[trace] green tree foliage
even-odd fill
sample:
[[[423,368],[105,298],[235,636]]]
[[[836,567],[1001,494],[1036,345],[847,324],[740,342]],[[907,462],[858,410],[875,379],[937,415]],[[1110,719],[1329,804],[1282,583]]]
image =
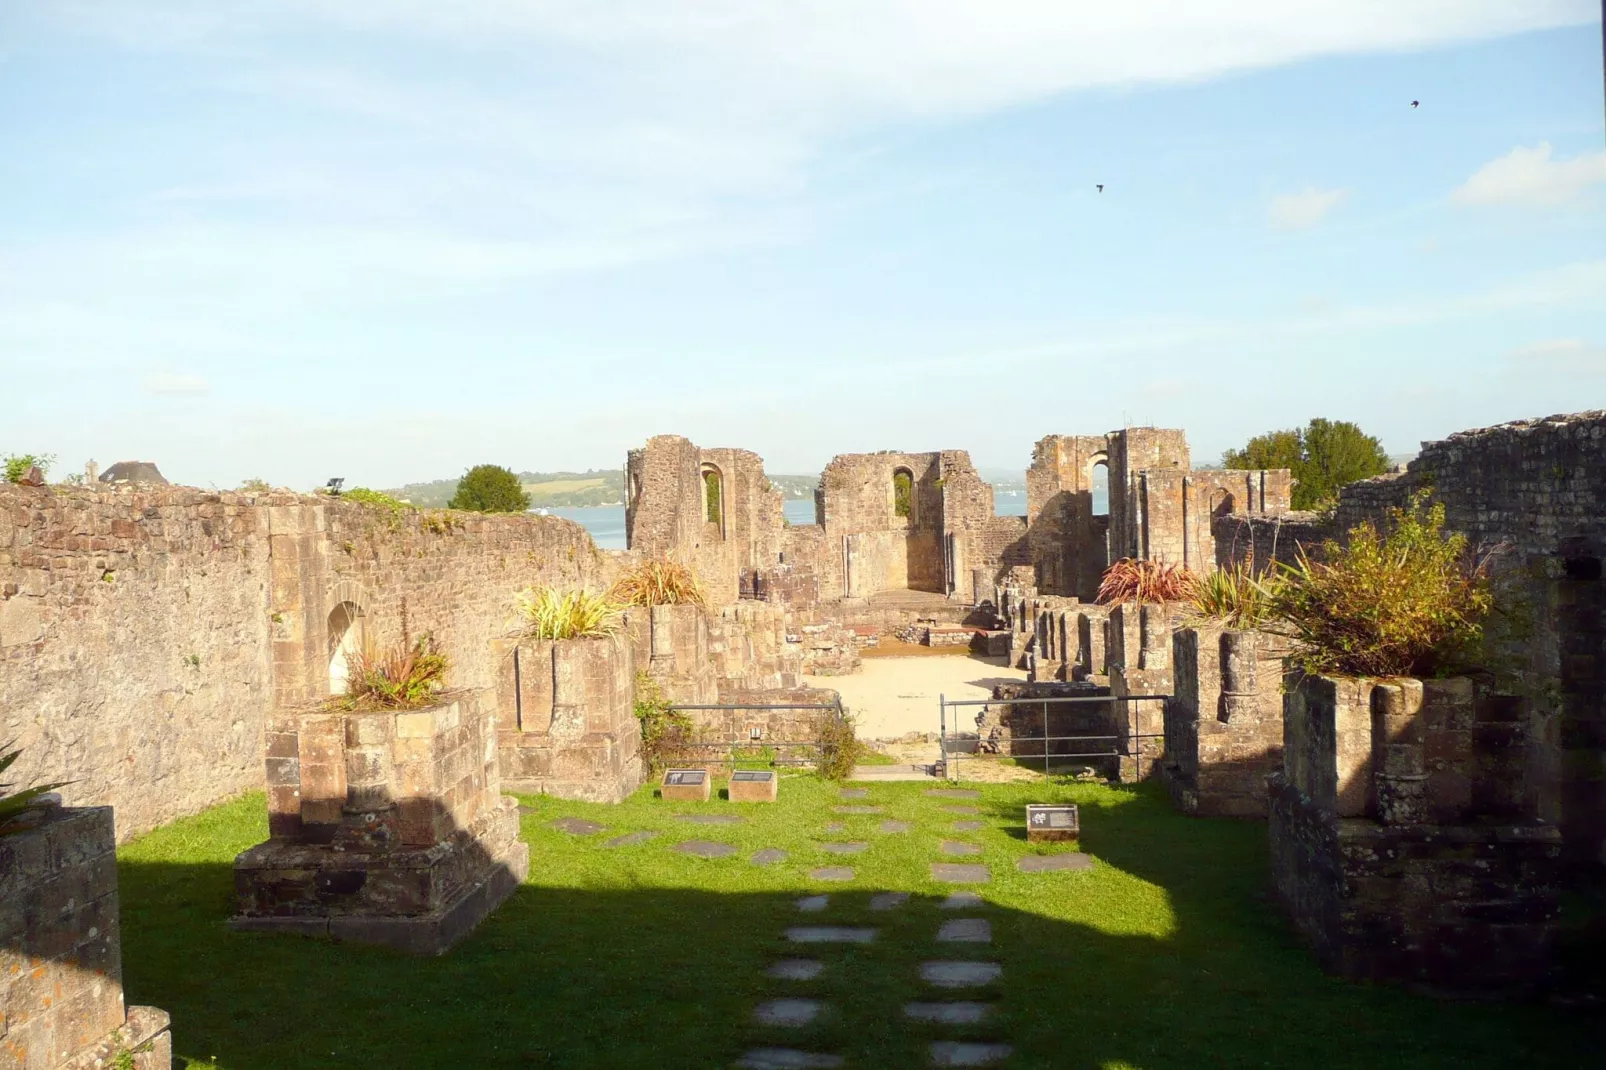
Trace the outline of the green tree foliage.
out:
[[[1378,439],[1365,433],[1355,423],[1315,418],[1305,428],[1274,431],[1252,438],[1242,450],[1228,450],[1223,457],[1224,468],[1233,469],[1264,469],[1289,468],[1297,482],[1293,492],[1292,505],[1294,509],[1314,509],[1335,500],[1340,488],[1349,483],[1383,474],[1390,469],[1389,458]]]
[[[894,511],[896,516],[907,518],[912,515],[913,488],[912,476],[906,471],[899,469],[893,474],[894,500]]]
[[[38,467],[42,474],[47,474],[55,459],[54,455],[20,454],[22,455],[10,455],[0,458],[0,464],[4,464],[4,477],[6,482],[15,483],[20,482],[28,473],[31,468]]]
[[[705,517],[708,522],[717,524],[722,522],[722,491],[719,473],[707,470],[703,475],[705,487]]]
[[[522,512],[528,509],[530,502],[529,496],[523,489],[518,477],[509,469],[495,465],[478,465],[468,470],[460,481],[456,492],[448,504],[448,508],[485,512]]]

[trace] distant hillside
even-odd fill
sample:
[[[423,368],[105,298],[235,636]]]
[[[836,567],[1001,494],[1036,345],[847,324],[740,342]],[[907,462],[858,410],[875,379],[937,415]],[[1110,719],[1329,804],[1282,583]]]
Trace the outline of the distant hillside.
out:
[[[575,472],[520,472],[519,478],[526,492],[530,494],[532,507],[573,507],[623,504],[623,477],[621,469]],[[425,508],[445,507],[456,491],[458,482],[456,478],[409,484],[383,492]],[[811,499],[819,477],[815,475],[773,475],[768,478],[787,499]]]

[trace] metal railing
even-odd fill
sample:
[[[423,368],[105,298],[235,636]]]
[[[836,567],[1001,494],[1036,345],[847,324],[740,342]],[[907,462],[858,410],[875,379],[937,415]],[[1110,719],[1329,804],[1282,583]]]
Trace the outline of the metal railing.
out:
[[[768,763],[772,766],[814,764],[825,743],[823,739],[801,740],[775,740],[760,736],[743,739],[689,741],[675,744],[676,748],[712,748],[725,750],[727,764],[737,760],[752,761],[757,759],[735,759],[734,752],[739,749],[757,749],[772,748],[777,750]],[[727,712],[793,710],[817,710],[840,719],[847,716],[839,695],[832,703],[799,703],[755,704],[739,703],[685,704],[671,703],[668,708],[674,711],[723,711]],[[811,748],[816,757],[782,757],[779,748]]]
[[[1165,702],[1172,695],[1069,696],[999,699],[950,700],[940,694],[940,743],[943,774],[949,780],[959,781],[957,758],[963,755],[963,750],[950,752],[949,739],[960,740],[960,735],[949,736],[948,712],[951,708],[983,706],[1043,705],[1043,734],[1039,736],[1022,736],[1011,732],[1009,744],[1042,743],[1043,773],[1049,773],[1051,759],[1115,758],[1118,764],[1125,759],[1135,761],[1135,779],[1142,779],[1143,740],[1164,738],[1163,723],[1161,732],[1142,732],[1142,706],[1133,705],[1131,731],[1109,735],[1087,734],[1052,736],[1049,729],[1049,704]],[[1053,742],[1090,743],[1109,740],[1109,749],[1051,754],[1049,744]],[[983,741],[978,733],[976,737],[978,759]],[[1016,753],[1013,757],[1029,757]]]

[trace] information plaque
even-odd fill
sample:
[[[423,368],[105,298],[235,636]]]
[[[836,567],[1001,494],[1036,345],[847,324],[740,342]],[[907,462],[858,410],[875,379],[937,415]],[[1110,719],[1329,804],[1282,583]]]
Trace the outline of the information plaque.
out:
[[[704,769],[672,769],[666,771],[663,778],[660,791],[662,798],[667,800],[686,801],[708,801],[710,794],[710,778]]]
[[[1075,804],[1027,804],[1026,811],[1028,842],[1047,842],[1076,841],[1079,837],[1079,824],[1078,811]]]
[[[729,784],[729,797],[731,802],[773,802],[777,800],[778,778],[774,771],[760,770],[738,770],[732,773]]]

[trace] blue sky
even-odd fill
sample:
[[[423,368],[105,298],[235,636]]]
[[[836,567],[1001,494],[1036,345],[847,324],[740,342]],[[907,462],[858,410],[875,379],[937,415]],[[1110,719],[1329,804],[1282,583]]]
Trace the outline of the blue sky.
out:
[[[776,472],[817,470],[836,452],[967,448],[980,466],[1023,469],[1037,437],[1148,423],[1185,427],[1201,462],[1257,432],[1322,416],[1357,420],[1397,453],[1464,427],[1606,405],[1606,169],[1599,4],[1581,0],[1245,0],[1205,4],[925,0],[434,2],[416,0],[0,3],[0,452],[54,452],[61,470],[131,458],[156,460],[174,481],[230,486],[249,476],[306,488],[334,474],[367,486],[449,476],[486,460],[521,469],[611,466],[655,432],[759,451]]]

